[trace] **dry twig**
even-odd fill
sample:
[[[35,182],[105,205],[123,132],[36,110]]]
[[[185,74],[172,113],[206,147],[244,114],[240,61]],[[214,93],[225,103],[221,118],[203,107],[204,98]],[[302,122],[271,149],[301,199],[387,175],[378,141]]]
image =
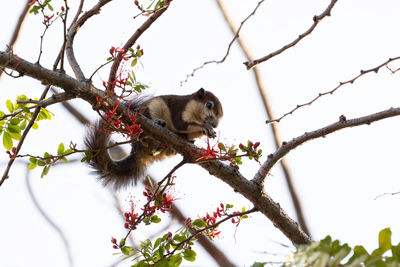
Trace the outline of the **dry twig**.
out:
[[[244,65],[249,69],[260,63],[268,60],[278,55],[288,49],[292,47],[293,47],[304,38],[312,33],[313,31],[317,26],[320,21],[326,17],[331,15],[331,11],[335,4],[336,4],[337,0],[332,0],[328,6],[320,15],[316,15],[313,17],[313,21],[314,21],[310,28],[305,32],[299,35],[295,40],[290,43],[285,45],[281,48],[261,58],[255,60],[244,62]]]

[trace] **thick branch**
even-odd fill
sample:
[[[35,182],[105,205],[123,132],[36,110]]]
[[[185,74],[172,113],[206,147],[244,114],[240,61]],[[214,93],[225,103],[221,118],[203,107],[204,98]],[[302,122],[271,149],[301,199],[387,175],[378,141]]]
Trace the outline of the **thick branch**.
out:
[[[253,203],[254,207],[268,217],[276,227],[290,239],[294,244],[302,244],[309,243],[311,240],[297,224],[280,208],[279,204],[275,203],[256,183],[248,180],[239,173],[236,168],[231,167],[218,161],[211,161],[198,164],[210,172],[209,173],[219,178],[232,187],[234,191],[239,193]],[[61,88],[66,92],[76,96],[88,102],[93,106],[97,105],[96,97],[100,96],[107,99],[103,92],[95,88],[86,82],[80,82],[67,75],[46,69],[39,65],[30,63],[22,59],[17,58],[8,53],[0,52],[0,66],[10,68],[41,81],[46,83],[50,83]],[[169,131],[154,124],[147,118],[140,116],[138,121],[143,129],[149,133],[155,138],[170,145],[187,159],[193,162],[203,154],[197,147]],[[123,105],[119,105],[117,111],[128,123],[127,109]],[[109,101],[108,105],[112,105],[111,101]]]
[[[324,137],[327,135],[342,129],[351,127],[358,126],[365,124],[368,125],[373,122],[392,117],[400,115],[400,108],[390,108],[390,109],[366,116],[348,120],[344,116],[340,116],[339,121],[323,128],[321,128],[311,132],[307,132],[300,136],[295,138],[288,142],[284,142],[274,153],[268,156],[268,158],[255,176],[252,181],[258,184],[262,182],[265,178],[267,174],[264,170],[267,170],[267,172],[272,169],[277,162],[278,162],[291,151],[300,145],[306,142],[317,138]]]
[[[75,76],[78,80],[82,80],[86,79],[75,57],[73,47],[73,41],[78,29],[91,17],[99,13],[101,8],[112,0],[100,0],[99,2],[88,11],[83,14],[80,18],[71,25],[67,35],[66,52],[67,57],[70,65],[74,72]]]
[[[262,62],[269,60],[269,59],[278,55],[288,49],[294,46],[304,38],[312,33],[313,31],[321,20],[327,16],[330,16],[332,8],[333,8],[337,1],[338,0],[332,0],[330,4],[328,6],[320,15],[316,15],[313,17],[313,21],[314,21],[310,28],[305,32],[304,33],[299,35],[295,40],[279,49],[261,58],[251,61],[244,62],[244,65],[249,69]]]

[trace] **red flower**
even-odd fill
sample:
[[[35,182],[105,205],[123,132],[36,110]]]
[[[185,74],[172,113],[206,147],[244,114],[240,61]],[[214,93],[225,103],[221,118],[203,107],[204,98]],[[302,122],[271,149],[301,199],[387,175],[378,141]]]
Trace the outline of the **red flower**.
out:
[[[125,225],[124,223],[125,228],[130,229],[136,229],[136,221],[138,217],[138,213],[134,213],[135,207],[135,206],[132,200],[130,200],[131,204],[131,208],[130,212],[126,212],[124,215],[125,219]]]
[[[215,147],[215,143],[211,148],[209,138],[207,138],[207,148],[200,148],[201,151],[204,152],[203,156],[199,157],[196,161],[199,161],[203,159],[211,159],[219,157],[220,155],[219,151],[218,151],[213,147]]]

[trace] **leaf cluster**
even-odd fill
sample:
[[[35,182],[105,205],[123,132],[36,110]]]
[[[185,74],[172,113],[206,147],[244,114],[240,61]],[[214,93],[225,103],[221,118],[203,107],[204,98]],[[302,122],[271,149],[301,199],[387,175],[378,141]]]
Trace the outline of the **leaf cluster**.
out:
[[[13,140],[19,141],[21,138],[21,133],[26,127],[28,123],[33,117],[33,113],[29,107],[29,104],[22,103],[24,104],[19,103],[19,101],[25,101],[29,99],[24,95],[19,95],[16,99],[14,104],[11,100],[6,100],[6,106],[10,114],[6,114],[2,111],[0,111],[0,135],[3,135],[3,146],[8,150],[13,149]],[[49,111],[42,107],[35,121],[32,126],[33,129],[38,129],[38,124],[35,122],[46,119],[49,120],[54,116]]]
[[[47,152],[44,153],[43,157],[35,157],[31,156],[29,159],[30,163],[28,167],[28,169],[32,170],[38,166],[43,168],[41,175],[41,179],[42,178],[46,175],[47,175],[50,169],[51,165],[54,165],[57,161],[61,160],[65,163],[69,162],[65,156],[65,155],[69,155],[73,152],[72,148],[65,149],[64,143],[60,143],[57,150],[57,156],[52,155]]]
[[[45,10],[43,9],[47,8],[51,11],[54,11],[54,9],[51,4],[50,5],[51,0],[44,0],[44,2],[42,4],[37,2],[36,3],[29,11],[29,13],[34,13],[32,14],[36,15],[38,14],[40,10]]]
[[[341,245],[339,241],[337,240],[332,241],[332,237],[328,236],[322,240],[317,242],[313,242],[306,246],[299,247],[293,256],[293,261],[285,264],[285,266],[305,266],[322,267],[327,266],[334,267],[338,266],[353,267],[363,266],[392,267],[396,267],[400,266],[400,243],[394,246],[391,242],[391,232],[390,228],[386,228],[380,231],[378,241],[379,247],[369,254],[363,246],[356,246],[352,249],[348,244]],[[348,257],[352,251],[351,257]]]
[[[121,252],[125,257],[125,259],[136,256],[136,259],[143,256],[143,259],[130,267],[146,267],[150,266],[165,267],[178,267],[182,263],[182,259],[189,261],[195,261],[196,256],[196,252],[191,249],[193,242],[189,241],[185,242],[189,237],[189,230],[184,229],[173,236],[170,232],[158,238],[153,243],[149,238],[141,242],[139,248],[136,249],[130,246],[125,246],[123,240],[121,240],[120,245]]]

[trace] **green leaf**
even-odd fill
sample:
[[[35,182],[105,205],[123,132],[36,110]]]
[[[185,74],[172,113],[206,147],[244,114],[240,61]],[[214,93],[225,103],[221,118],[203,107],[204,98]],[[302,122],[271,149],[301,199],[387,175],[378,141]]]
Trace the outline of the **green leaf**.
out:
[[[400,243],[396,246],[392,246],[391,250],[392,252],[393,257],[395,257],[400,258]]]
[[[17,140],[17,141],[21,139],[21,133],[18,133],[8,132],[12,139]]]
[[[5,113],[2,111],[0,111],[0,117],[1,119],[4,115],[5,117]]]
[[[49,153],[47,152],[44,153],[45,162],[47,163],[51,163],[51,158]]]
[[[134,249],[132,248],[134,247],[127,246],[123,246],[122,248],[121,246],[121,251],[124,255],[129,256]]]
[[[226,205],[226,209],[230,209],[234,207],[234,205],[230,204],[226,204],[225,207]]]
[[[32,169],[36,168],[37,164],[31,163],[28,165],[28,169],[30,170],[34,170]]]
[[[54,11],[53,7],[49,4],[48,3],[48,7],[50,11]]]
[[[65,148],[63,143],[60,143],[57,150],[57,155],[63,155],[64,151]]]
[[[36,164],[37,164],[37,159],[34,157],[30,157],[29,160],[31,163]]]
[[[225,145],[221,142],[220,141],[219,146],[222,151],[226,151],[226,149]]]
[[[14,111],[14,107],[11,101],[9,100],[6,101],[6,106],[10,113],[12,113]]]
[[[14,125],[18,125],[20,122],[21,121],[17,118],[13,118],[10,120],[10,124]]]
[[[44,109],[41,109],[40,113],[43,117],[43,119],[48,119],[49,121],[52,117],[52,116],[48,110],[43,108]]]
[[[21,128],[17,125],[9,124],[7,128],[7,131],[13,133],[19,133],[21,132]]]
[[[264,267],[266,263],[267,265],[267,262],[261,262],[263,263],[259,262],[255,262],[252,266],[251,264],[251,267]]]
[[[348,263],[354,264],[356,266],[363,260],[367,258],[368,257],[368,253],[365,249],[364,247],[360,246],[355,246],[353,250],[354,252],[352,256],[349,260]]]
[[[133,267],[146,267],[151,266],[144,260],[139,261],[141,262],[135,263],[137,264],[130,266]]]
[[[180,266],[180,265],[182,262],[182,257],[180,253],[175,255],[174,255],[170,257],[170,259],[169,263],[171,267],[176,267]]]
[[[157,238],[157,239],[154,244],[154,248],[157,248],[160,244],[162,240],[163,242],[163,238]]]
[[[169,265],[169,263],[167,259],[165,258],[164,258],[156,264],[154,265],[157,267],[168,267]]]
[[[159,256],[161,259],[164,255],[165,251],[165,249],[163,245],[161,245],[158,251]]]
[[[131,63],[131,66],[134,67],[137,63],[137,58],[134,58]]]
[[[197,219],[193,221],[192,224],[194,226],[200,228],[206,227],[207,225],[208,224],[204,221],[200,219]]]
[[[152,221],[150,222],[156,223],[160,223],[161,221],[161,217],[160,219],[157,215],[153,215],[155,216],[152,216],[150,220]]]
[[[50,165],[46,165],[43,169],[41,176],[41,178],[42,178],[48,174],[50,167]]]
[[[37,130],[39,126],[38,125],[35,121],[32,126],[32,128],[36,130],[36,128]]]
[[[42,167],[46,165],[46,163],[44,161],[40,160],[38,160],[37,163],[40,167]]]
[[[386,228],[382,230],[381,230],[379,234],[379,248],[384,252],[385,252],[390,249],[391,249],[392,245],[391,244],[391,236],[392,232],[391,232],[390,228]]]
[[[183,255],[184,259],[188,261],[192,261],[191,262],[195,261],[196,256],[196,252],[190,249],[185,249]]]
[[[27,120],[23,120],[23,121],[20,126],[21,130],[24,130],[26,128]]]
[[[9,133],[8,132],[4,132],[3,137],[3,143],[4,147],[8,150],[11,150],[13,146],[13,142],[11,137]]]

